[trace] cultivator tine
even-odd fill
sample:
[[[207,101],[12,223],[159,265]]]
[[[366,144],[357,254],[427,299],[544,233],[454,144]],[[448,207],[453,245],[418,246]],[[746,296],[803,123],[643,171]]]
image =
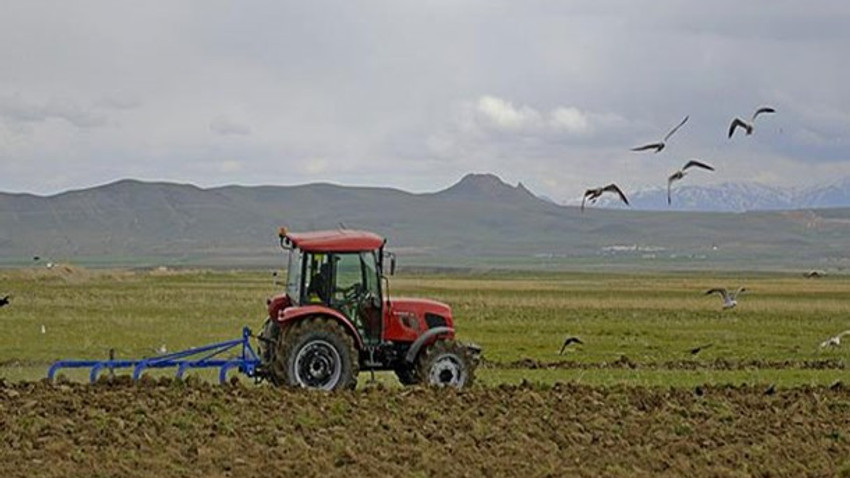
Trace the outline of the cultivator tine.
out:
[[[106,360],[66,360],[58,361],[51,365],[48,372],[48,380],[53,381],[57,372],[64,368],[90,368],[89,378],[92,383],[96,382],[98,375],[104,368],[108,368],[110,372],[110,377],[114,376],[114,369],[133,368],[132,376],[134,381],[138,380],[146,369],[153,368],[164,368],[177,367],[176,378],[180,380],[189,368],[219,368],[219,381],[225,384],[227,371],[234,368],[247,375],[253,377],[260,362],[259,357],[250,345],[251,330],[244,326],[242,338],[184,350],[163,355],[135,360],[114,360],[114,349],[110,349],[110,358]],[[219,355],[241,345],[241,355],[234,358],[215,358]]]

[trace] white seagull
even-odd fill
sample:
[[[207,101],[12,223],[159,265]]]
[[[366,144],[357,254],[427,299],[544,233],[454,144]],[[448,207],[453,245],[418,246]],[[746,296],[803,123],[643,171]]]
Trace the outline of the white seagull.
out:
[[[850,330],[847,330],[837,335],[826,340],[820,344],[820,348],[831,347],[835,347],[840,346],[841,338],[846,335],[850,334]]]
[[[736,129],[740,127],[744,129],[747,135],[751,135],[753,132],[755,120],[760,114],[767,113],[776,113],[775,109],[771,107],[762,107],[757,109],[749,122],[747,122],[737,117],[733,119],[728,132],[728,138],[732,137]]]
[[[628,199],[622,191],[616,184],[613,183],[606,186],[586,190],[581,205],[581,211],[583,211],[585,207],[585,202],[589,199],[591,204],[595,203],[598,198],[605,192],[615,192],[625,204],[629,205]]]
[[[688,121],[689,117],[690,116],[686,116],[680,123],[667,133],[667,135],[661,141],[640,146],[631,149],[631,151],[639,152],[654,149],[656,154],[665,148],[667,140],[681,127]]]
[[[668,177],[668,193],[667,197],[669,206],[671,203],[671,186],[673,182],[679,180],[683,179],[686,174],[686,170],[692,167],[698,167],[710,171],[714,171],[713,167],[709,165],[696,160],[689,160],[682,168],[674,173]]]
[[[736,296],[748,290],[744,287],[739,287],[734,293],[730,293],[724,288],[712,288],[705,292],[705,295],[709,295],[713,293],[718,293],[722,296],[723,302],[723,309],[729,309],[734,308],[737,304]]]

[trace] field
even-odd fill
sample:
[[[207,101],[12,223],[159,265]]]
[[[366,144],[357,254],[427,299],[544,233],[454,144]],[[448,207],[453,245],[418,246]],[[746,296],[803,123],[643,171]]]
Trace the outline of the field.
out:
[[[821,349],[818,343],[850,327],[850,278],[836,275],[813,280],[790,274],[679,273],[616,274],[503,272],[443,275],[399,275],[391,279],[391,295],[427,296],[452,305],[461,339],[481,344],[485,357],[474,388],[460,392],[402,388],[391,374],[378,374],[375,383],[362,373],[358,391],[334,394],[280,390],[242,380],[226,386],[211,385],[203,374],[181,383],[156,375],[135,386],[124,381],[83,386],[84,373],[69,373],[59,386],[39,383],[53,359],[104,356],[114,347],[117,358],[151,355],[162,345],[171,350],[238,337],[242,325],[258,328],[264,317],[264,299],[277,290],[270,271],[100,271],[61,266],[50,269],[23,269],[0,272],[0,295],[12,294],[11,305],[0,309],[3,333],[0,337],[0,421],[3,446],[0,474],[4,476],[171,476],[272,474],[314,476],[373,473],[390,476],[616,475],[695,474],[850,475],[850,392],[847,388],[850,346]],[[709,287],[749,287],[735,310],[721,311],[719,297],[702,295]],[[584,343],[557,354],[566,336],[579,336]],[[689,349],[709,344],[696,355]]]

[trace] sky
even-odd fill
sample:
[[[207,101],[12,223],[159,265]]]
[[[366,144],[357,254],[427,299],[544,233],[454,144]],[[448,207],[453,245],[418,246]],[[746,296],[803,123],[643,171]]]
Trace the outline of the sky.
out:
[[[811,2],[773,0],[690,2],[681,0],[557,1],[528,0],[328,1],[4,1],[0,33],[0,191],[48,195],[129,178],[201,185],[289,185],[315,182],[392,187],[415,192],[443,190],[467,173],[492,173],[560,202],[578,198],[586,188],[615,182],[626,190],[666,185],[666,177],[692,157],[716,166],[714,173],[688,175],[692,185],[751,180],[774,186],[802,188],[850,177],[850,2],[835,0]],[[759,106],[774,106],[776,114],[759,116],[753,135],[726,136],[732,117],[748,119]],[[658,154],[631,152],[630,148],[659,140],[687,115],[689,120]]]

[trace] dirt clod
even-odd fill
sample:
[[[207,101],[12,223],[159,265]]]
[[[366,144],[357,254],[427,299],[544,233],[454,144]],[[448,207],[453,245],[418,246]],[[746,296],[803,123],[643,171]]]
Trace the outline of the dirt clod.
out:
[[[764,385],[685,388],[595,387],[566,382],[547,387],[535,384],[476,387],[461,391],[424,388],[399,389],[371,387],[367,390],[321,393],[262,387],[238,387],[174,381],[143,381],[136,385],[118,380],[94,385],[31,383],[7,384],[0,392],[0,477],[58,476],[266,476],[270,470],[293,476],[601,476],[708,475],[835,476],[850,468],[850,443],[844,430],[850,430],[850,390],[846,387],[786,387],[767,397]]]

